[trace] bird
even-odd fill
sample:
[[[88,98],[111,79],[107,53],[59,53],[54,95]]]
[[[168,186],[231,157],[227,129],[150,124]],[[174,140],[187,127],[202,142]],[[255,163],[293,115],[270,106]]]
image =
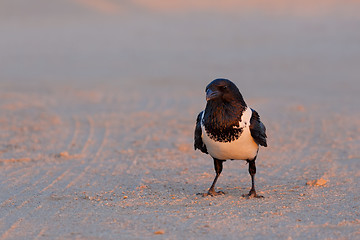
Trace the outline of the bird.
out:
[[[253,109],[247,106],[237,86],[230,80],[223,78],[218,78],[209,83],[206,87],[206,108],[198,114],[194,134],[194,149],[210,155],[213,159],[215,172],[216,174],[211,186],[206,193],[198,193],[203,196],[215,196],[225,194],[223,191],[215,191],[215,185],[223,169],[223,163],[227,160],[244,160],[249,164],[248,171],[251,177],[251,188],[248,194],[243,195],[243,197],[250,198],[262,198],[263,196],[256,194],[255,185],[255,181],[256,167],[255,163],[259,150],[259,146],[267,147],[267,142],[266,127],[260,120],[259,114]]]

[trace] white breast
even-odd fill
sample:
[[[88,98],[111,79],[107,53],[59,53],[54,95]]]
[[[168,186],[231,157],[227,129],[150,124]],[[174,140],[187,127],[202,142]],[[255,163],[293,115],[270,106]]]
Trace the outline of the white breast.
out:
[[[251,135],[249,127],[250,123],[250,119],[252,115],[252,112],[250,108],[247,108],[243,113],[241,120],[239,123],[239,128],[244,128],[239,138],[233,141],[229,142],[219,142],[215,141],[209,137],[206,133],[205,128],[202,123],[202,139],[207,148],[210,155],[215,158],[222,160],[232,159],[237,160],[248,160],[253,159],[256,155],[258,151],[258,146],[253,139]],[[202,117],[203,119],[204,112]]]

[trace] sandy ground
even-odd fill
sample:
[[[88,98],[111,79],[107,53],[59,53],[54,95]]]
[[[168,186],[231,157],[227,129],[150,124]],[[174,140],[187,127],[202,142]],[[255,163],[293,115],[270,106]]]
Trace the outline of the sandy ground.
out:
[[[156,1],[152,4],[146,1],[65,1],[54,3],[37,0],[38,5],[22,1],[8,1],[0,4],[0,125],[0,239],[360,239],[360,80],[360,31],[359,2],[353,1],[346,6],[336,1],[320,2],[316,5],[307,1],[290,6],[279,0],[273,7],[256,0],[254,5],[229,1],[219,6],[201,1],[193,6],[174,1],[174,6]],[[204,90],[207,83],[217,77],[228,77],[238,85],[248,104],[259,112],[268,130],[268,148],[261,148],[257,162],[256,189],[265,199],[246,199],[241,196],[250,190],[250,178],[244,161],[227,161],[217,186],[227,193],[223,196],[202,198],[195,194],[206,191],[215,176],[211,158],[193,150],[193,132],[196,115],[205,107]]]

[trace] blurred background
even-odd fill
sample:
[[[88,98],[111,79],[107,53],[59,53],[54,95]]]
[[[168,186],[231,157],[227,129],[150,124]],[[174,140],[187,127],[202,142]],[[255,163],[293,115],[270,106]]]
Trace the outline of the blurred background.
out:
[[[42,86],[58,84],[65,84],[83,86],[111,86],[128,87],[134,90],[139,86],[170,86],[172,91],[176,86],[189,91],[199,88],[202,95],[204,86],[214,78],[223,77],[231,79],[252,96],[274,97],[274,91],[278,97],[299,98],[305,100],[320,94],[325,102],[330,101],[338,92],[355,97],[359,92],[360,60],[360,1],[339,1],[335,0],[319,1],[295,1],[273,0],[240,1],[228,0],[223,1],[203,0],[198,1],[120,0],[66,0],[58,1],[36,0],[1,0],[0,5],[0,86]],[[354,101],[343,99],[347,104]]]

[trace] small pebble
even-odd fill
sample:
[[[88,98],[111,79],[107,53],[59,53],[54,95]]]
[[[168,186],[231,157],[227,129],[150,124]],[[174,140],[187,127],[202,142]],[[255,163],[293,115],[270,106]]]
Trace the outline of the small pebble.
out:
[[[157,230],[159,231],[155,231],[154,234],[164,234],[166,232],[163,230]]]

